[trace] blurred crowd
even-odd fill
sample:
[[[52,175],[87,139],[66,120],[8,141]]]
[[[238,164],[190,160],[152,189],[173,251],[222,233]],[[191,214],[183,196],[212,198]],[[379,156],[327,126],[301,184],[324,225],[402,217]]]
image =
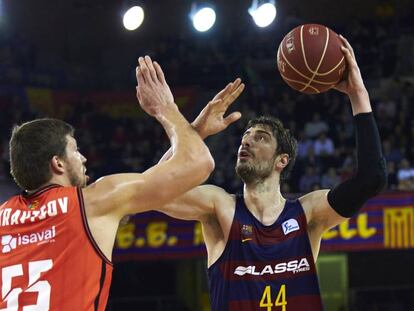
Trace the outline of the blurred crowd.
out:
[[[301,193],[322,188],[330,188],[352,175],[355,169],[355,140],[353,120],[349,102],[346,96],[335,91],[317,95],[305,95],[291,90],[281,81],[276,68],[276,56],[277,44],[288,30],[296,25],[284,24],[282,31],[257,33],[255,29],[230,30],[213,38],[177,36],[150,43],[139,54],[149,54],[164,66],[167,78],[173,86],[189,86],[197,89],[197,102],[190,118],[195,116],[213,95],[236,76],[240,76],[247,85],[245,92],[234,106],[243,113],[243,118],[224,132],[206,140],[216,161],[216,169],[209,181],[223,187],[230,192],[240,192],[242,185],[234,170],[238,145],[248,119],[256,116],[269,114],[280,118],[298,140],[298,153],[295,166],[289,180],[282,182],[282,193]],[[393,24],[355,22],[346,27],[334,29],[348,37],[355,50],[362,73],[371,96],[372,104],[380,131],[389,174],[388,190],[414,191],[414,127],[412,102],[414,98],[413,75],[406,74],[408,68],[413,65],[411,57],[405,57],[406,51],[401,45],[414,48],[414,41],[407,40],[404,28],[396,30]],[[86,156],[89,175],[95,180],[103,175],[128,171],[141,172],[157,162],[168,148],[168,141],[161,127],[153,120],[148,117],[140,119],[115,119],[93,110],[93,105],[86,100],[79,103],[66,120],[76,127],[76,134],[81,151]],[[115,79],[116,72],[100,78],[92,73],[77,76],[77,83],[72,73],[43,66],[35,48],[21,36],[1,36],[0,41],[0,87],[32,85],[53,88],[72,88],[82,84],[82,88],[115,89],[124,83],[123,87],[134,87],[134,76],[131,69],[124,78]],[[44,115],[39,111],[31,111],[27,105],[23,105],[19,96],[15,96],[9,104],[3,102],[0,117],[2,166],[0,174],[2,180],[11,180],[8,171],[8,141],[11,128],[14,124]],[[100,55],[102,63],[111,55]]]

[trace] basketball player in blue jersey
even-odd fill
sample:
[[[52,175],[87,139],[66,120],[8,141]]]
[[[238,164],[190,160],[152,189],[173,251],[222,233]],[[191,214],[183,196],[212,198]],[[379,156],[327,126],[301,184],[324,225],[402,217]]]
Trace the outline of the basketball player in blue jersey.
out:
[[[373,116],[368,93],[364,85],[352,48],[346,39],[341,37],[343,44],[342,50],[347,61],[348,73],[335,88],[349,96],[356,126],[356,142],[358,165],[355,175],[332,189],[314,191],[294,200],[286,200],[280,193],[280,181],[292,168],[296,154],[296,141],[279,120],[264,116],[250,121],[242,137],[235,170],[244,183],[244,191],[242,196],[233,195],[218,187],[211,185],[204,185],[197,187],[160,209],[173,217],[188,220],[197,220],[201,222],[208,255],[208,269],[211,306],[213,311],[250,311],[254,310],[269,311],[317,311],[323,309],[315,266],[323,232],[352,216],[367,200],[380,192],[386,184],[387,175],[378,130]],[[228,106],[209,103],[193,124],[203,138],[226,128],[230,120],[222,117]],[[241,81],[237,80],[229,88],[237,88]],[[231,121],[238,119],[241,115],[233,115]]]

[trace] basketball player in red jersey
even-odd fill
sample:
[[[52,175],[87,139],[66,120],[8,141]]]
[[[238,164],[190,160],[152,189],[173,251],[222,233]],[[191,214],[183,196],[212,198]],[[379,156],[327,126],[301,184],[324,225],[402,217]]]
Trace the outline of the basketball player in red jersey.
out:
[[[254,310],[271,311],[318,311],[323,309],[314,262],[318,256],[322,233],[349,218],[368,200],[384,188],[387,179],[378,130],[373,117],[368,93],[364,85],[352,47],[342,36],[343,51],[348,67],[347,75],[335,88],[349,96],[356,125],[358,167],[355,175],[332,189],[314,191],[294,200],[287,200],[280,194],[280,180],[292,166],[296,155],[296,141],[277,119],[262,117],[251,121],[243,135],[237,158],[236,171],[244,182],[244,196],[231,195],[221,188],[211,185],[204,185],[195,188],[161,209],[173,217],[201,222],[208,255],[208,268],[211,306],[213,311],[250,311]],[[203,110],[196,121],[200,136],[205,137],[214,133],[220,126],[220,119],[206,117]]]
[[[152,167],[141,174],[119,174],[106,176],[87,187],[86,159],[78,150],[72,127],[63,121],[52,119],[41,119],[28,122],[14,128],[10,142],[11,172],[18,185],[24,190],[22,194],[11,198],[0,206],[0,311],[43,311],[48,310],[71,311],[104,311],[107,301],[112,272],[111,255],[119,222],[124,215],[151,210],[156,210],[162,205],[203,182],[214,168],[214,162],[207,148],[198,134],[192,128],[179,111],[159,65],[147,56],[139,58],[137,96],[142,109],[159,121],[168,135],[173,146],[173,155],[169,160]],[[215,105],[228,105],[236,99],[244,87],[239,84],[237,89],[228,86],[215,101]],[[239,117],[233,115],[227,122],[234,122]]]

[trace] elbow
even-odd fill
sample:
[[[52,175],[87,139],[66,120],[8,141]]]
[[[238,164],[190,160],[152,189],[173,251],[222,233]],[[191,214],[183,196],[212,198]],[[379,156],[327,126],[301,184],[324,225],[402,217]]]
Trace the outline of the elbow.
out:
[[[206,147],[205,146],[205,150],[198,158],[200,162],[199,164],[200,168],[199,168],[201,173],[202,172],[204,176],[203,182],[204,181],[208,178],[215,168],[215,163],[214,159],[211,154],[208,148]]]
[[[187,165],[191,166],[191,170],[194,175],[192,175],[201,181],[199,182],[204,182],[210,175],[213,171],[215,167],[215,162],[207,146],[203,146],[203,148],[198,149],[198,151],[191,154],[188,160]]]
[[[210,152],[209,151],[207,156],[206,163],[206,168],[208,171],[209,176],[214,170],[215,168],[215,161]]]
[[[363,188],[370,197],[373,197],[383,191],[387,187],[388,179],[388,173],[386,167],[386,163],[383,157],[377,165],[368,172],[360,177],[362,182]]]
[[[379,174],[372,175],[370,179],[365,181],[362,185],[361,189],[365,192],[368,198],[370,198],[374,197],[380,193],[386,188],[387,184],[387,172]]]
[[[378,164],[377,168],[374,172],[373,177],[373,185],[374,183],[376,187],[376,190],[375,195],[386,189],[388,182],[388,176],[387,167],[386,163],[385,158],[382,157]]]
[[[382,170],[380,174],[378,174],[377,179],[377,184],[378,186],[377,191],[376,195],[377,194],[386,189],[388,184],[388,173],[386,170]]]

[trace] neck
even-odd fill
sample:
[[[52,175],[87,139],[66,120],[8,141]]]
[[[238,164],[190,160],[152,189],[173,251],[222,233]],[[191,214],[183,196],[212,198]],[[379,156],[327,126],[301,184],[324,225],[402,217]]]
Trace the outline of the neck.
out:
[[[46,187],[54,184],[59,184],[55,182],[47,182],[36,189],[34,190],[24,190],[26,194],[27,193],[29,195],[30,195]]]
[[[71,184],[67,177],[63,175],[57,175],[59,176],[54,175],[49,181],[41,185],[41,186],[34,190],[28,190],[30,191],[25,190],[30,194],[33,193],[47,186],[54,184],[64,186],[71,186]]]
[[[280,187],[279,178],[269,178],[265,180],[261,181],[257,183],[245,184],[244,187],[244,200],[248,209],[249,209],[256,218],[264,224],[272,224],[276,219],[282,210],[284,206],[285,200],[282,195],[280,191]]]

